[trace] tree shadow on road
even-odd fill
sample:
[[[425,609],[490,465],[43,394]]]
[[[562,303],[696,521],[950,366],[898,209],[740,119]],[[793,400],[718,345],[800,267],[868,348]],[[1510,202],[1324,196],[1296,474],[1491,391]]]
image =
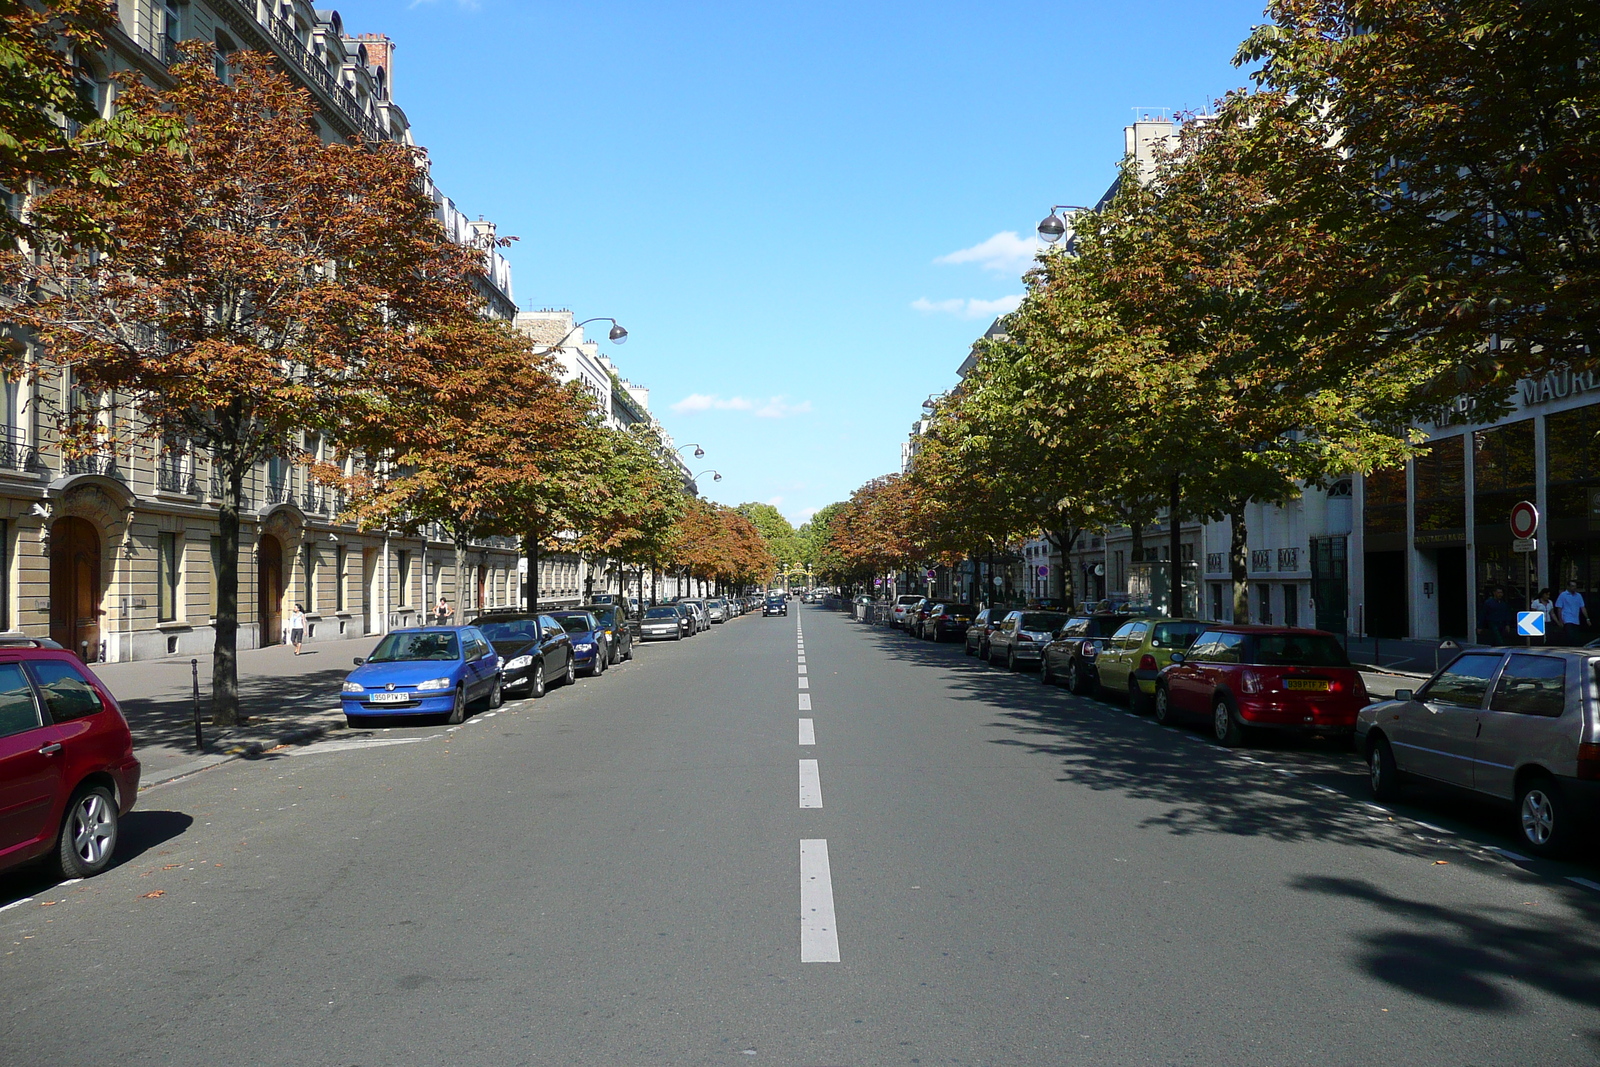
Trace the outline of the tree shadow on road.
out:
[[[1513,988],[1517,983],[1584,1007],[1600,1007],[1600,903],[1590,894],[1572,889],[1569,901],[1587,922],[1574,922],[1570,913],[1544,915],[1531,905],[1504,906],[1477,905],[1470,911],[1429,901],[1403,898],[1363,879],[1308,875],[1290,882],[1291,887],[1305,893],[1360,901],[1396,923],[1360,934],[1353,961],[1358,968],[1383,983],[1439,1004],[1479,1013],[1520,1014],[1531,1010]],[[1600,1030],[1587,1034],[1592,1047],[1600,1051]]]

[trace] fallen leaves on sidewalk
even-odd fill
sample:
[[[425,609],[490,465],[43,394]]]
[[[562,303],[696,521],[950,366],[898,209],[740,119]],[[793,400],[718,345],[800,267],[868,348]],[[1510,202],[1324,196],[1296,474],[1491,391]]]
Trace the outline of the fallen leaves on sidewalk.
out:
[[[157,890],[142,895],[142,899],[154,899],[164,896],[165,892],[164,890]]]

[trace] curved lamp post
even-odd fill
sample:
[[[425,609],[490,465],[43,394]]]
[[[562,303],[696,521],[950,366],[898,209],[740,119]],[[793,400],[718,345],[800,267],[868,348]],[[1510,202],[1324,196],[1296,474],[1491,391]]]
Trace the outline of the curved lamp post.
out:
[[[625,343],[629,332],[619,324],[614,318],[606,317],[593,317],[577,323],[556,343],[547,347],[535,354],[542,355],[549,354],[561,348],[566,342],[570,338],[584,326],[591,322],[602,321],[610,322],[612,326],[608,334],[609,341],[618,344]]]
[[[1053,246],[1065,235],[1068,228],[1067,219],[1057,215],[1057,211],[1076,212],[1092,209],[1078,205],[1053,205],[1050,214],[1038,224],[1037,231],[1040,237],[1048,244]]]
[[[688,444],[690,445],[680,446],[675,450],[680,452],[687,448],[692,448],[695,450],[693,454],[694,458],[702,458],[705,454],[705,450],[698,444]]]
[[[712,474],[714,476],[713,480],[716,482],[720,482],[722,480],[722,476],[719,472],[709,469],[694,476],[692,480],[697,483],[699,478],[708,473]]]

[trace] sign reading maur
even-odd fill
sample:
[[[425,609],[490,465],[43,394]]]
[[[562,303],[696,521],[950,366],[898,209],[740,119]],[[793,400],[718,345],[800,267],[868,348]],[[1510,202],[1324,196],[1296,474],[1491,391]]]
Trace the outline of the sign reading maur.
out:
[[[1537,533],[1539,522],[1539,513],[1534,503],[1523,501],[1513,505],[1510,516],[1510,527],[1514,537],[1520,539],[1526,539],[1534,537]]]

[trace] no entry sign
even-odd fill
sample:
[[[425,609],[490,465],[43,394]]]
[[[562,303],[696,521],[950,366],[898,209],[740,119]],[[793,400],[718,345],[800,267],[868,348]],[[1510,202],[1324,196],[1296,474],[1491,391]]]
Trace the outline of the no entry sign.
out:
[[[1510,514],[1510,527],[1514,537],[1521,539],[1532,538],[1536,534],[1539,523],[1539,513],[1533,502],[1523,501],[1514,505]]]

